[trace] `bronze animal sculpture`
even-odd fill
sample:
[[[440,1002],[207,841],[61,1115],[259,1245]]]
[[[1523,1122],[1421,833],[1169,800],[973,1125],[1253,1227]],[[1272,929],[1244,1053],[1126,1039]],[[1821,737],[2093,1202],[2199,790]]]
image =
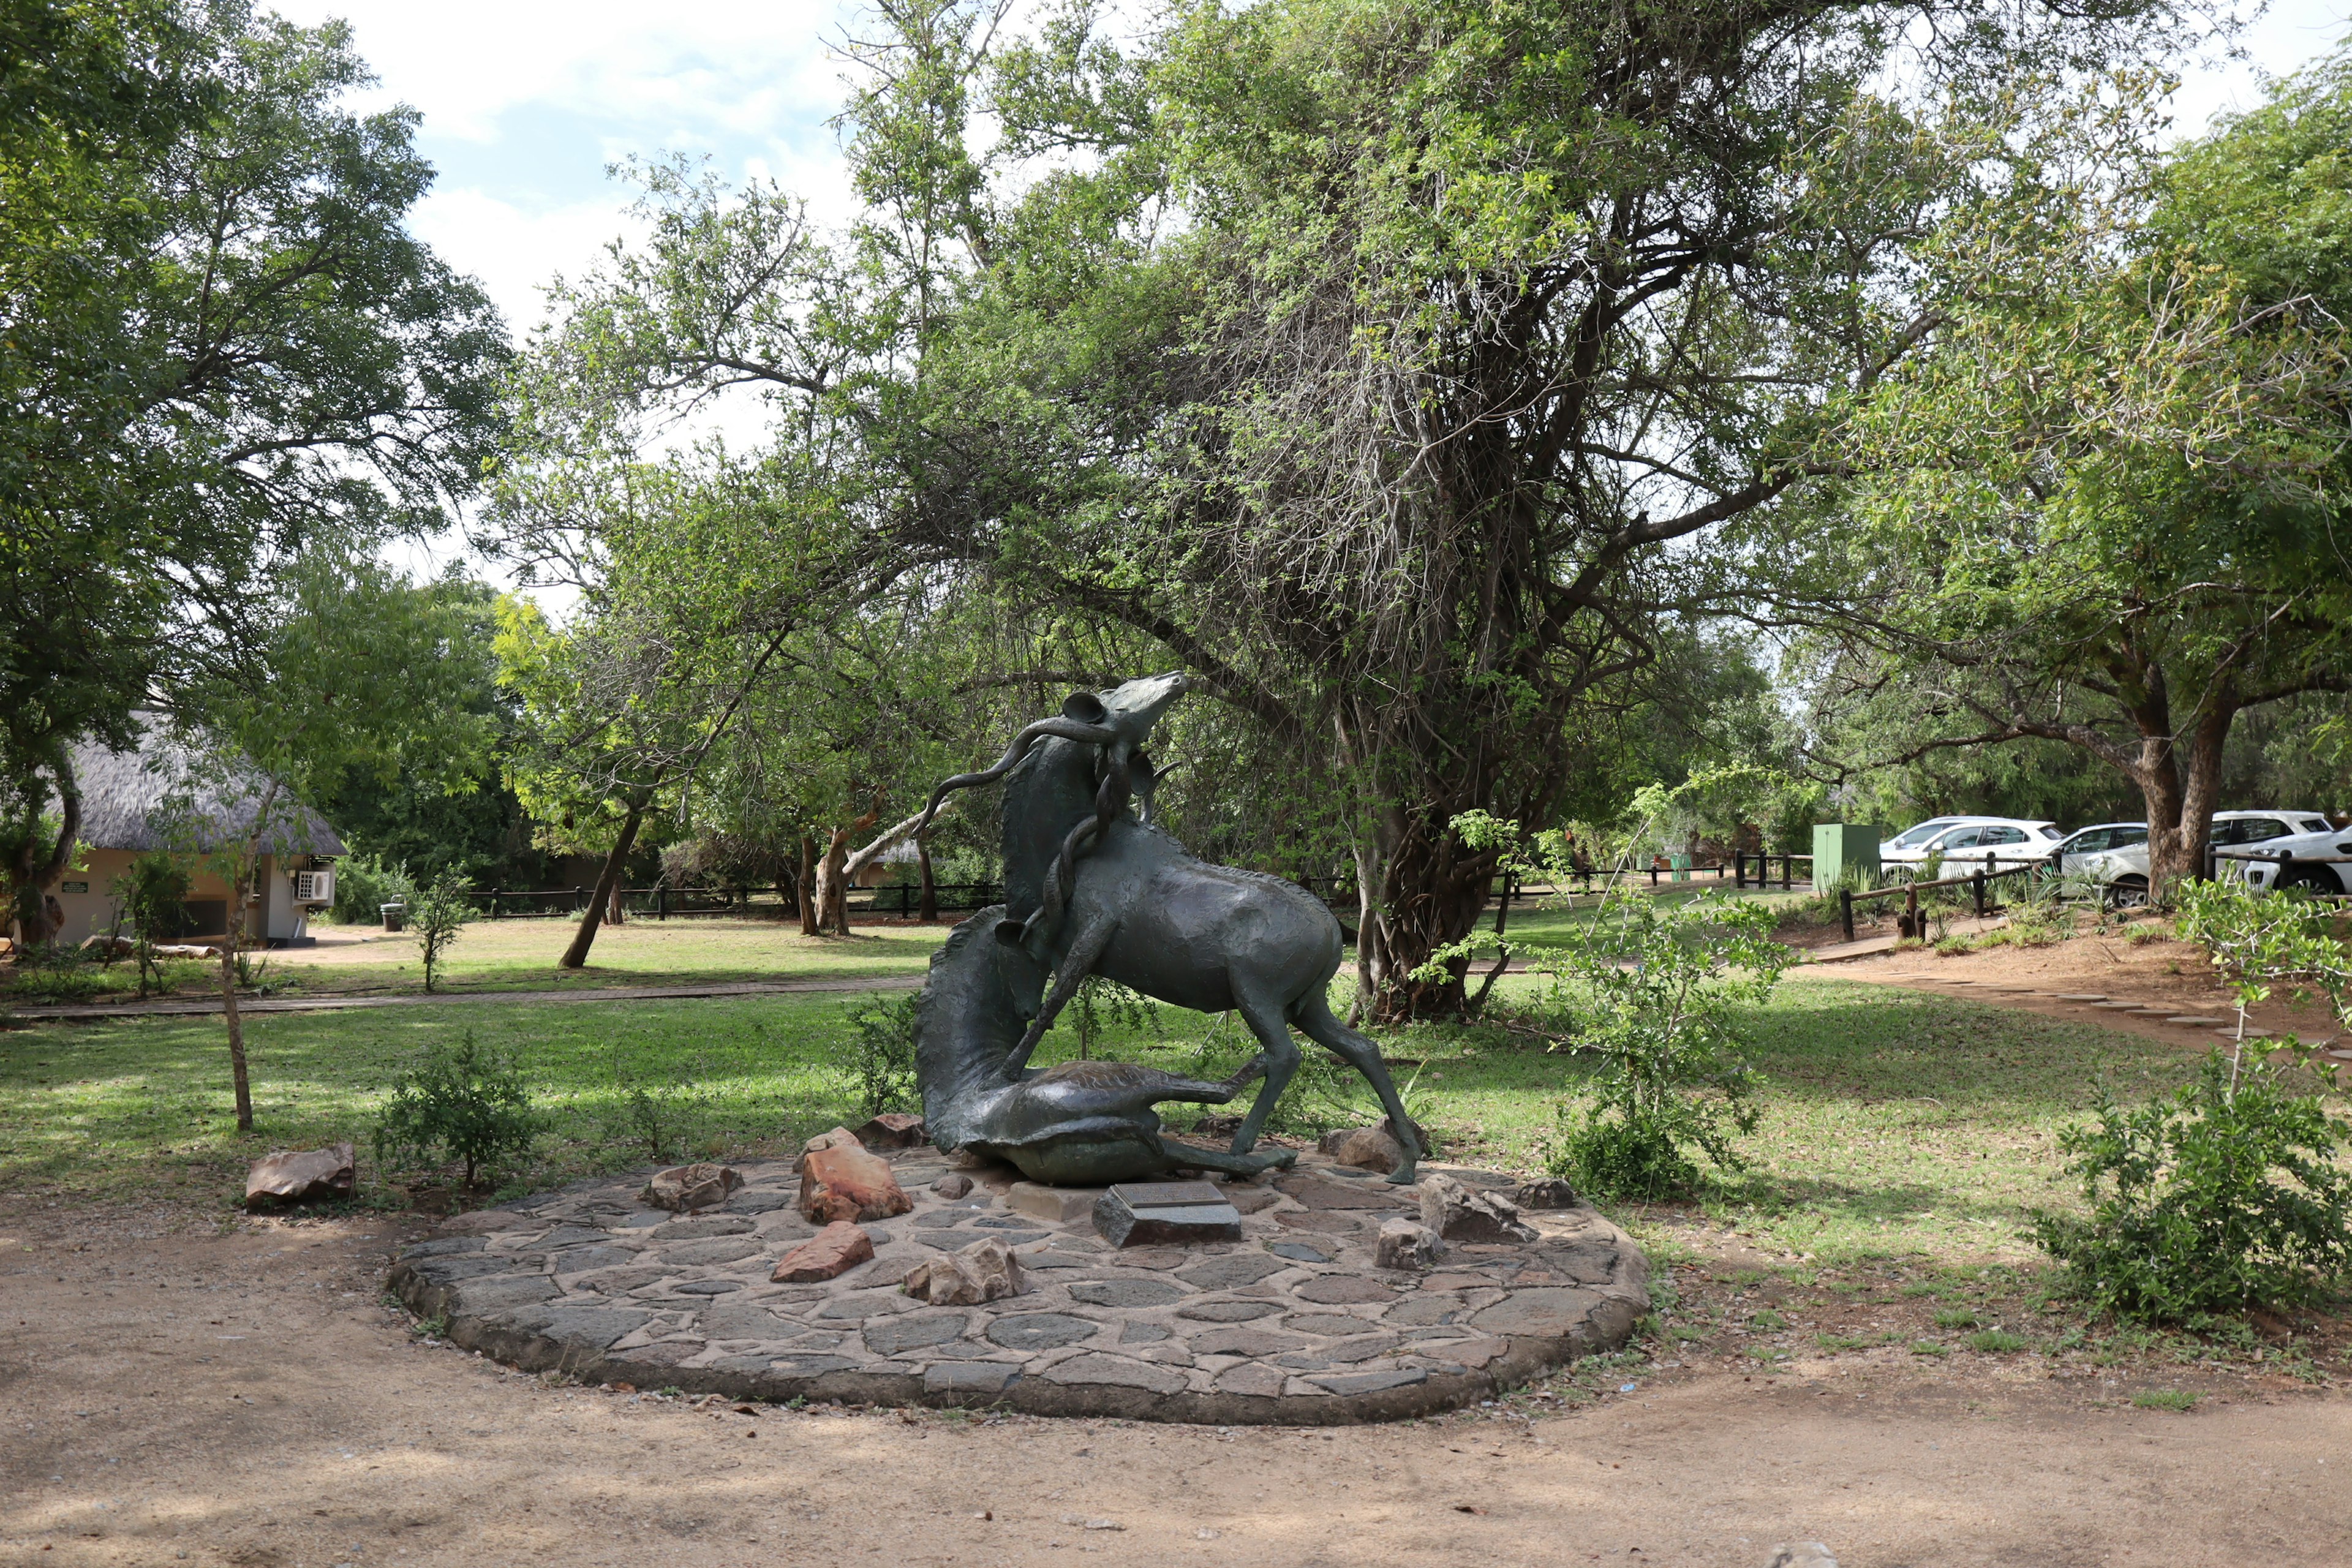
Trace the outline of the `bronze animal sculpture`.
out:
[[[1293,1024],[1361,1072],[1380,1098],[1403,1153],[1390,1181],[1411,1183],[1420,1152],[1400,1097],[1373,1042],[1342,1024],[1329,1010],[1327,989],[1345,952],[1337,920],[1312,894],[1276,878],[1200,861],[1168,834],[1129,815],[1128,799],[1157,778],[1141,749],[1158,718],[1189,685],[1180,673],[1131,680],[1108,692],[1074,694],[1060,716],[1027,726],[992,768],[947,779],[933,794],[932,811],[950,791],[1003,779],[1003,836],[1008,908],[995,932],[1005,947],[1007,993],[1018,1013],[1034,1020],[1007,1058],[1016,1071],[1087,974],[1097,973],[1161,1002],[1205,1012],[1238,1011],[1262,1047],[1250,1067],[1265,1079],[1231,1144],[1233,1155],[1248,1156],[1302,1058],[1289,1030]],[[1055,979],[1052,996],[1040,998],[1048,970]]]
[[[1231,1153],[1162,1139],[1154,1103],[1170,1100],[1214,1104],[1229,1102],[1259,1070],[1255,1060],[1226,1081],[1196,1080],[1133,1064],[1077,1060],[1038,1070],[1024,1068],[1027,1050],[1014,1051],[1024,1014],[1016,1005],[1007,970],[1020,971],[992,935],[1006,911],[997,905],[957,926],[934,958],[917,1005],[917,1059],[928,1131],[937,1146],[987,1153],[1013,1164],[1033,1180],[1072,1184],[1096,1184],[1142,1180],[1189,1167],[1249,1174],[1294,1161],[1289,1150],[1265,1155]]]

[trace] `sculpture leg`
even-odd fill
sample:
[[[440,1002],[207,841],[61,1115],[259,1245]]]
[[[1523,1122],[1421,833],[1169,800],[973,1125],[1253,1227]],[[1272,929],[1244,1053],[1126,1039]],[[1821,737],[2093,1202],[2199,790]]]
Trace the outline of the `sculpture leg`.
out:
[[[1279,1009],[1252,996],[1238,997],[1236,1009],[1261,1043],[1265,1081],[1232,1142],[1230,1151],[1238,1156],[1251,1152],[1273,1108],[1300,1065],[1301,1054]]]
[[[1401,1184],[1416,1181],[1416,1165],[1421,1153],[1415,1131],[1375,1042],[1342,1025],[1329,1008],[1323,986],[1311,989],[1294,1007],[1296,1022],[1304,1032],[1356,1068],[1371,1086],[1384,1108],[1403,1156],[1387,1180]]]
[[[1021,1071],[1038,1043],[1094,969],[1118,929],[1117,921],[1104,921],[1080,930],[1060,963],[1056,963],[1055,985],[1018,1045],[1007,1058],[1005,1069],[1009,1074]]]
[[[1216,1171],[1233,1174],[1254,1175],[1268,1169],[1288,1168],[1296,1163],[1297,1150],[1278,1149],[1263,1153],[1236,1153],[1207,1148],[1162,1135],[1159,1142],[1170,1159],[1171,1168],[1182,1167]]]

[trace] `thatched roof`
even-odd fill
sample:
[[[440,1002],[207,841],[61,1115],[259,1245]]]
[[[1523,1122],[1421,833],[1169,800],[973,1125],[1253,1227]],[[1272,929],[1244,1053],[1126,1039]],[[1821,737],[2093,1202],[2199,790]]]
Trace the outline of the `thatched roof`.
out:
[[[168,847],[212,851],[239,845],[248,837],[267,783],[258,770],[241,759],[227,767],[204,766],[155,726],[148,728],[133,750],[120,752],[87,742],[74,746],[70,758],[83,798],[79,839],[97,848],[144,851]],[[266,853],[342,856],[348,852],[335,830],[315,812],[280,795],[269,808],[272,820],[265,837]]]

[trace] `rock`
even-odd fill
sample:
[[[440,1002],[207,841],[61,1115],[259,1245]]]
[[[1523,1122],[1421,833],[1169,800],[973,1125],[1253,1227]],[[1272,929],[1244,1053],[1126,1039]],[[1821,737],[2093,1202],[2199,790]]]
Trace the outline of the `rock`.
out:
[[[1384,1127],[1341,1130],[1324,1135],[1318,1147],[1341,1165],[1384,1172],[1394,1170],[1403,1158],[1402,1147]]]
[[[640,1195],[643,1202],[658,1208],[682,1213],[719,1205],[741,1182],[740,1174],[731,1168],[711,1163],[697,1163],[656,1172]]]
[[[814,1237],[786,1252],[779,1260],[771,1277],[774,1283],[811,1283],[833,1279],[876,1257],[873,1242],[863,1228],[852,1221],[841,1220],[825,1225]]]
[[[1282,1311],[1282,1303],[1271,1300],[1195,1300],[1176,1309],[1176,1315],[1181,1318],[1216,1323],[1230,1323],[1252,1321]]]
[[[353,1144],[346,1142],[308,1152],[276,1151],[265,1155],[249,1168],[245,1201],[249,1210],[352,1196],[355,1184]]]
[[[1527,1243],[1538,1239],[1538,1233],[1522,1220],[1517,1204],[1487,1192],[1474,1192],[1451,1177],[1430,1176],[1422,1183],[1422,1223],[1444,1240],[1466,1243]]]
[[[798,1211],[812,1223],[878,1220],[910,1212],[913,1205],[886,1162],[865,1149],[855,1133],[843,1127],[809,1140],[796,1163],[801,1178]]]
[[[856,1135],[863,1146],[870,1150],[903,1150],[927,1145],[929,1141],[923,1117],[908,1113],[886,1112],[870,1119],[856,1130]]]
[[[998,1238],[986,1237],[954,1252],[923,1261],[907,1274],[901,1286],[905,1292],[934,1305],[973,1305],[1021,1294],[1025,1288],[1020,1265],[1007,1247]]]
[[[952,1173],[940,1178],[931,1184],[930,1191],[940,1197],[951,1201],[961,1199],[970,1194],[973,1184],[969,1176],[960,1173]]]
[[[1824,1543],[1817,1542],[1777,1544],[1764,1568],[1837,1568],[1836,1561]]]
[[[1011,1350],[1034,1352],[1083,1342],[1094,1336],[1104,1325],[1092,1321],[1065,1314],[1041,1313],[997,1318],[983,1331],[988,1341]]]
[[[1382,1268],[1418,1269],[1432,1266],[1444,1251],[1444,1243],[1431,1227],[1400,1217],[1384,1221],[1376,1241],[1376,1266]]]
[[[1162,1280],[1112,1279],[1108,1280],[1083,1280],[1068,1286],[1071,1300],[1086,1304],[1115,1308],[1148,1308],[1172,1304],[1183,1298],[1183,1291]]]
[[[1566,1181],[1551,1178],[1521,1184],[1516,1190],[1513,1198],[1518,1208],[1531,1210],[1552,1210],[1571,1208],[1578,1205],[1580,1198],[1575,1189]]]
[[[1083,1219],[1091,1212],[1103,1188],[1055,1186],[1026,1181],[1013,1183],[1003,1196],[1006,1208],[1053,1223],[1064,1223]]]
[[[117,958],[130,958],[135,956],[136,945],[131,939],[100,933],[86,938],[79,949],[84,952],[94,952]]]

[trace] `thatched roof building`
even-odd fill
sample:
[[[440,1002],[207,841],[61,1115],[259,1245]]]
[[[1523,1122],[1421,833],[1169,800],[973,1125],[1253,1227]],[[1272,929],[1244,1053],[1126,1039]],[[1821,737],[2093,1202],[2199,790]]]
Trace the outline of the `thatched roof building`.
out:
[[[236,847],[247,841],[268,783],[259,771],[241,759],[229,766],[202,763],[176,743],[158,726],[150,726],[133,750],[121,752],[86,742],[73,747],[70,759],[83,799],[79,838],[95,848],[141,852],[167,848],[208,852]],[[275,856],[305,855],[332,858],[348,853],[339,835],[318,813],[286,797],[282,791],[271,805],[263,852]]]

